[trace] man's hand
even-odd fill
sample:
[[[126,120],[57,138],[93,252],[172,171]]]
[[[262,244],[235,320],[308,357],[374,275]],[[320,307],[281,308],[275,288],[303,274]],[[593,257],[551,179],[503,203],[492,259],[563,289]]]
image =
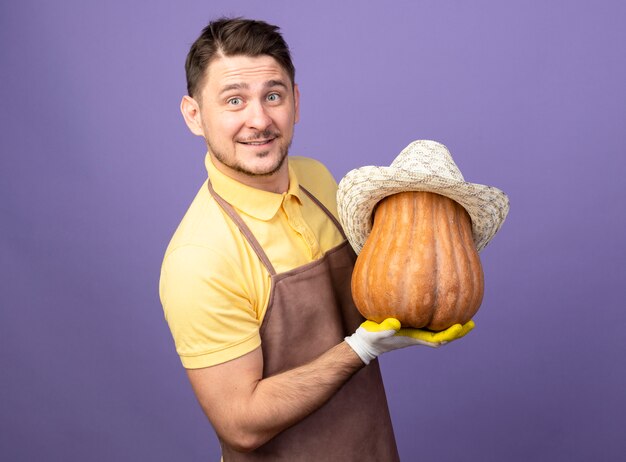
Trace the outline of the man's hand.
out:
[[[474,323],[471,319],[466,325],[456,324],[443,331],[438,332],[409,328],[401,328],[400,322],[394,318],[387,318],[381,324],[371,321],[364,321],[353,335],[345,338],[345,340],[366,365],[381,354],[389,351],[414,345],[423,345],[435,348],[462,337],[474,328]]]

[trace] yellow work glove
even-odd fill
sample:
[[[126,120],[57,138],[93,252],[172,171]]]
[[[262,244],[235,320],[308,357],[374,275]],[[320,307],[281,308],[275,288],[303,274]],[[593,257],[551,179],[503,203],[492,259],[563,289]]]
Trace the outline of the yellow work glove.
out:
[[[474,322],[470,320],[466,325],[456,324],[443,331],[437,332],[411,328],[401,328],[400,322],[394,318],[388,318],[379,324],[369,320],[362,323],[355,333],[345,338],[345,340],[366,365],[381,354],[390,351],[414,345],[421,345],[435,348],[462,337],[474,328]]]

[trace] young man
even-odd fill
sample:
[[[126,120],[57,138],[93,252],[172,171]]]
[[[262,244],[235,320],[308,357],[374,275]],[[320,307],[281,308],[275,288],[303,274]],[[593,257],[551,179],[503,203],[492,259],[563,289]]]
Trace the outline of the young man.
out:
[[[409,337],[395,335],[400,327],[395,319],[357,329],[363,320],[354,307],[350,292],[350,279],[355,257],[336,218],[336,182],[325,167],[312,159],[287,157],[299,111],[299,92],[288,48],[277,28],[264,22],[239,19],[223,19],[210,23],[192,46],[186,61],[188,94],[182,98],[181,111],[191,132],[206,139],[208,179],[197,194],[166,251],[161,273],[160,296],[176,347],[198,399],[221,441],[224,461],[287,460],[395,461],[398,456],[376,355],[414,343],[435,346],[462,336],[457,328],[434,335],[418,331]]]

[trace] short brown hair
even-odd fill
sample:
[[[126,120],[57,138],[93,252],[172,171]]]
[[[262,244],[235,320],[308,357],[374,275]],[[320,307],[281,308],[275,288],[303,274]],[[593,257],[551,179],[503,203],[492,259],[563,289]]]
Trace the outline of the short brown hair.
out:
[[[268,55],[274,58],[288,74],[293,87],[295,76],[295,70],[288,46],[279,32],[279,27],[257,20],[252,20],[241,18],[221,18],[209,23],[203,30],[201,34],[192,45],[186,59],[185,65],[188,95],[192,97],[201,88],[208,66],[213,59],[220,56],[233,56],[240,55],[253,56]]]

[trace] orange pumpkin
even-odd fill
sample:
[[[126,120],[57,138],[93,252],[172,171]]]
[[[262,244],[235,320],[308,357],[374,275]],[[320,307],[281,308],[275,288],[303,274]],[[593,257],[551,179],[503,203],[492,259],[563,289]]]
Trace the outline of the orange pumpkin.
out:
[[[352,278],[352,288],[353,298],[358,309],[365,318],[378,322],[390,317],[396,317],[404,327],[424,328],[435,331],[443,330],[457,323],[465,324],[475,315],[482,301],[484,288],[483,271],[473,238],[470,217],[462,206],[447,197],[427,192],[402,192],[385,198],[376,206],[372,231],[357,259]]]

